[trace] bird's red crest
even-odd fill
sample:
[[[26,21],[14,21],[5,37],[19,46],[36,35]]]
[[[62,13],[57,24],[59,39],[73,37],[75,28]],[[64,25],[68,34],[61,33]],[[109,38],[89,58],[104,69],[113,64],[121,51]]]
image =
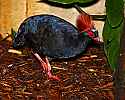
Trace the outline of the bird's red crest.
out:
[[[91,16],[87,14],[81,14],[79,15],[78,16],[76,22],[77,27],[79,31],[80,32],[87,31],[93,28],[93,25]]]

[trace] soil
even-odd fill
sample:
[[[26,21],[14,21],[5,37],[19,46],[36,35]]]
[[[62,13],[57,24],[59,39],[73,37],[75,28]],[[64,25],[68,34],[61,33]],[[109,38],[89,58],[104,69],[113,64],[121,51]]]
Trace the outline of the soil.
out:
[[[52,67],[53,74],[57,75],[60,79],[60,81],[52,80],[48,80],[47,75],[43,72],[38,63],[30,53],[29,51],[27,54],[26,50],[24,50],[24,54],[22,54],[21,55],[10,52],[7,51],[12,48],[11,45],[12,43],[6,40],[1,40],[0,43],[0,100],[113,100],[113,93],[112,82],[113,84],[112,72],[107,61],[103,48],[103,44],[97,45],[99,46],[89,47],[86,51],[86,52],[79,57],[73,59],[65,60],[55,60],[50,62],[50,63]]]

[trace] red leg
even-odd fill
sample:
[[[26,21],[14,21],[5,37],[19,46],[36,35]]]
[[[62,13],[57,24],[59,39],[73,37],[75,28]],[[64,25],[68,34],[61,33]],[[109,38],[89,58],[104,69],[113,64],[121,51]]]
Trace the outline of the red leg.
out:
[[[45,61],[48,67],[48,72],[47,73],[49,78],[51,79],[60,80],[57,76],[53,76],[51,73],[51,66],[47,57],[46,55],[45,60]]]
[[[53,79],[58,80],[60,79],[56,76],[53,76],[51,72],[51,66],[47,57],[45,57],[45,62],[37,53],[33,53],[33,54],[40,63],[41,67],[43,67],[44,72],[46,72],[48,76],[49,79]]]
[[[33,54],[40,63],[43,68],[44,72],[48,71],[47,70],[47,67],[45,61],[44,63],[44,59],[43,61],[40,56],[36,53],[33,53]]]

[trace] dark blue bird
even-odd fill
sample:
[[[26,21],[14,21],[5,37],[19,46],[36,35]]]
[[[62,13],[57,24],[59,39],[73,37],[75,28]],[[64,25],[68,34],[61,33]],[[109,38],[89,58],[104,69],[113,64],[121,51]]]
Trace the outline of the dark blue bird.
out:
[[[82,53],[86,50],[86,48],[90,41],[96,41],[98,37],[97,32],[94,27],[90,16],[85,14],[81,14],[78,16],[77,23],[77,29],[75,26],[68,22],[63,19],[53,15],[42,14],[44,15],[38,15],[32,16],[23,21],[18,30],[13,41],[13,47],[16,49],[24,48],[28,48],[32,49],[32,51],[35,57],[40,61],[41,65],[46,73],[47,73],[49,78],[58,79],[58,77],[52,75],[51,72],[51,67],[47,58],[48,57],[52,58],[53,59],[61,59],[74,57],[81,54]],[[41,55],[46,59],[41,59]]]

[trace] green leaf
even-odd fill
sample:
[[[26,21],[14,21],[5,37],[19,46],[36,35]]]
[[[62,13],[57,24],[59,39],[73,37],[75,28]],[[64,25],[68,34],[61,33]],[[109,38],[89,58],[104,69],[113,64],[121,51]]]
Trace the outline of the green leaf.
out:
[[[103,30],[104,47],[105,52],[108,59],[110,65],[112,69],[116,69],[116,68],[118,64],[118,58],[120,54],[120,39],[123,28],[123,17],[124,19],[123,10],[123,0],[106,0],[106,12],[107,16],[105,24]]]
[[[65,4],[80,3],[88,3],[96,0],[47,0],[49,1],[58,3]]]
[[[103,28],[103,32],[102,36],[103,35],[104,42],[107,46],[111,41],[112,39],[111,38],[111,32],[112,28],[107,19],[106,17],[106,21]]]
[[[120,55],[120,38],[123,28],[123,22],[119,25],[120,26],[116,28],[112,28],[108,21],[108,19],[106,19],[106,20],[103,31],[104,46],[104,49],[106,53],[106,55],[108,59],[108,61],[112,69],[116,69],[116,68],[118,64],[117,64],[119,53]]]
[[[106,11],[109,23],[109,25],[110,23],[112,27],[116,27],[120,25],[122,23],[123,19],[123,7],[124,5],[123,0],[106,0]]]

